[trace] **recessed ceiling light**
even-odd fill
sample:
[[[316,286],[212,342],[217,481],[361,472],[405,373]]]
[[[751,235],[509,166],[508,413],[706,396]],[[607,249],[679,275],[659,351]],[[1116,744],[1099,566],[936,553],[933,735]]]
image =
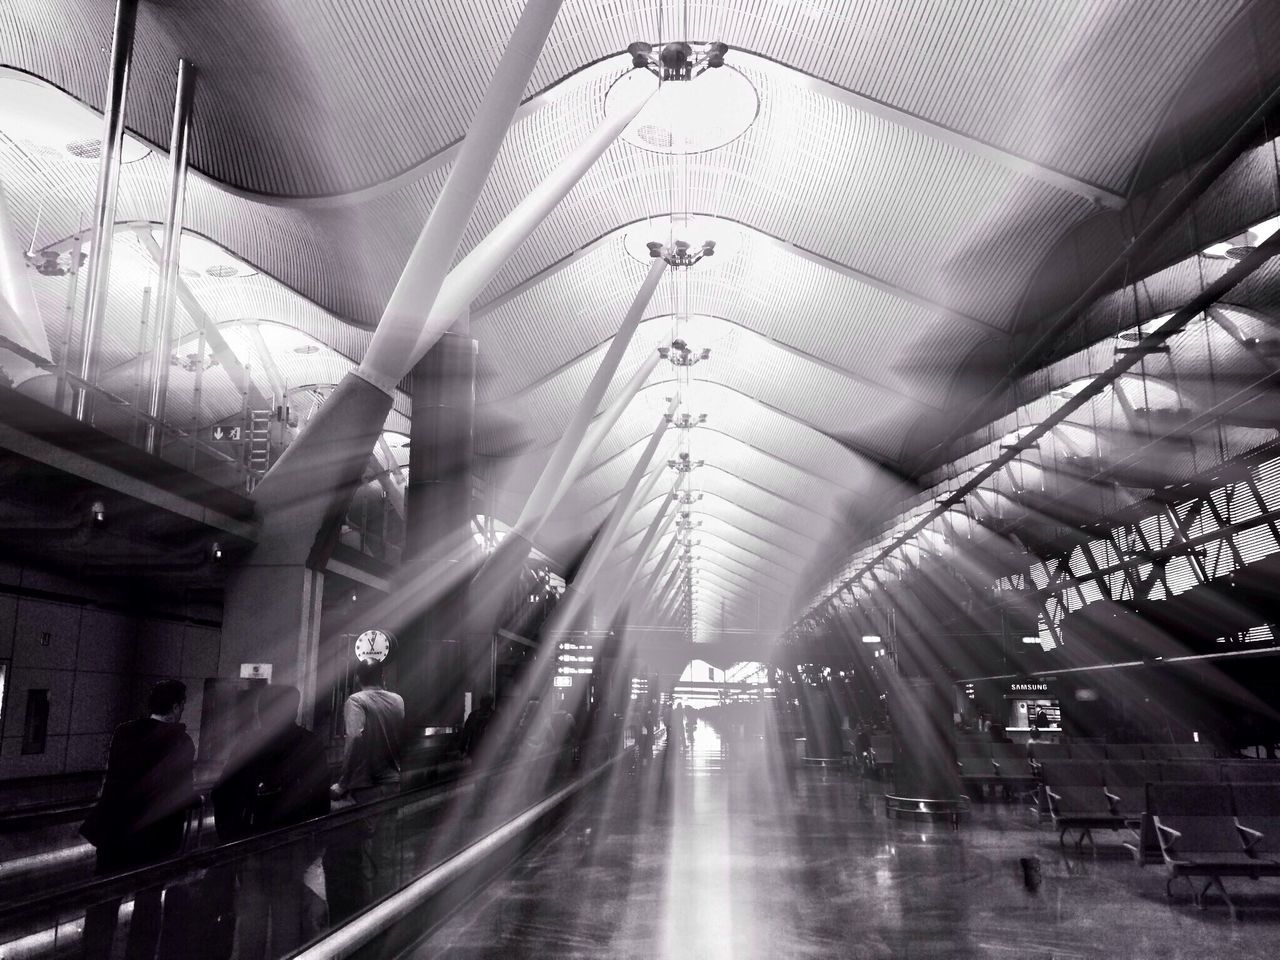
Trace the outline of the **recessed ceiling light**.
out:
[[[313,355],[320,352],[320,347],[315,344],[303,344],[293,348],[293,352],[302,355]]]

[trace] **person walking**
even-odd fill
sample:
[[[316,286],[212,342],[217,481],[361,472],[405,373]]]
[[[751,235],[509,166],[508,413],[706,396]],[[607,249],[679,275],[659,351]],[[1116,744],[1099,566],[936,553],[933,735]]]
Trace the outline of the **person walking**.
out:
[[[385,689],[383,666],[379,660],[361,660],[356,669],[357,690],[344,702],[345,738],[340,776],[330,789],[334,800],[349,798],[360,805],[397,795],[401,783],[401,761],[405,716],[404,700],[398,695]],[[354,875],[342,879],[362,907],[395,889],[397,857],[394,814],[374,813],[359,822],[357,854],[358,864]],[[338,893],[338,916],[346,916],[351,905]],[[335,922],[335,893],[326,882],[330,902],[331,922]]]
[[[187,816],[197,798],[194,787],[195,746],[180,721],[186,704],[186,686],[181,681],[170,679],[157,682],[149,692],[146,717],[125,722],[115,729],[109,749],[102,791],[79,831],[96,849],[96,875],[106,876],[144,867],[177,856],[181,850]],[[127,939],[126,960],[154,960],[162,929],[162,888],[158,886],[137,890]],[[91,906],[86,912],[82,943],[85,958],[109,958],[122,899],[115,898]]]

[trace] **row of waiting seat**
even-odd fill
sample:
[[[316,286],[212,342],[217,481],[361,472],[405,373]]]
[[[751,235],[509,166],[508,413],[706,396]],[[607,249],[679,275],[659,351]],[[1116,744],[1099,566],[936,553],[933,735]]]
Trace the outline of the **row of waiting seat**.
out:
[[[1030,742],[1028,746],[1028,753],[1036,760],[1145,760],[1149,761],[1211,759],[1215,756],[1212,744],[1199,742],[1179,743],[1122,743],[1118,744],[1087,742]]]
[[[1147,783],[1142,833],[1153,835],[1168,873],[1166,892],[1171,896],[1173,880],[1184,877],[1191,888],[1193,902],[1203,908],[1205,895],[1215,886],[1221,894],[1234,920],[1236,908],[1223,882],[1223,877],[1245,877],[1253,880],[1280,876],[1280,783]],[[1198,892],[1192,878],[1204,878],[1204,886]]]
[[[1140,863],[1163,862],[1170,872],[1167,887],[1177,878],[1205,877],[1205,887],[1198,892],[1192,885],[1193,900],[1200,905],[1211,886],[1220,890],[1234,917],[1235,910],[1221,879],[1225,876],[1263,877],[1280,875],[1280,763],[1254,760],[1095,761],[1079,760],[1043,760],[1039,765],[1041,810],[1046,810],[1059,831],[1059,844],[1064,846],[1068,833],[1076,831],[1075,845],[1079,849],[1095,829],[1125,830],[1130,839],[1125,843]]]
[[[1139,821],[1144,810],[1146,784],[1160,782],[1199,783],[1280,784],[1280,763],[1251,760],[1092,761],[1080,760],[1044,760],[1038,764],[1040,779],[1039,803],[1042,812],[1047,812],[1060,831],[1059,840],[1065,845],[1066,834],[1077,830],[1076,846],[1092,838],[1091,829],[1100,827],[1116,830]]]
[[[1186,764],[1214,763],[1211,745],[1198,743],[1174,744],[1033,743],[1025,745],[1009,742],[962,740],[957,743],[957,760],[962,782],[975,787],[998,786],[1010,791],[1032,791],[1040,781],[1042,762],[1079,762],[1093,764],[1110,761]],[[1193,772],[1185,779],[1205,779]],[[1156,775],[1153,779],[1170,779],[1166,776]]]

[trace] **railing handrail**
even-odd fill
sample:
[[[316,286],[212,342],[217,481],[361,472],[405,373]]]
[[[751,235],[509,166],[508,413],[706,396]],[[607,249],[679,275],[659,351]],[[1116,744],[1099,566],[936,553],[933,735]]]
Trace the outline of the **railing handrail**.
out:
[[[339,960],[350,955],[412,914],[413,910],[449,884],[483,862],[485,858],[515,839],[549,812],[595,780],[627,754],[623,750],[553,793],[527,808],[456,853],[428,869],[403,887],[291,955],[289,960]]]
[[[218,866],[285,845],[320,832],[329,832],[373,815],[384,815],[399,807],[421,802],[434,792],[440,799],[475,781],[510,772],[557,756],[559,752],[548,752],[513,763],[464,771],[455,776],[416,787],[389,797],[336,810],[326,815],[207,848],[186,851],[173,858],[107,877],[92,877],[51,892],[42,892],[27,899],[0,905],[0,928],[17,921],[127,894],[140,888],[160,885],[198,870]],[[203,806],[203,798],[196,803]]]
[[[60,373],[75,386],[109,401],[115,406],[126,408],[130,416],[171,434],[216,459],[226,462],[237,463],[237,459],[185,430],[144,411],[127,399],[82,378],[72,371],[29,350],[7,337],[0,335],[0,347],[16,354],[41,369],[51,373]]]

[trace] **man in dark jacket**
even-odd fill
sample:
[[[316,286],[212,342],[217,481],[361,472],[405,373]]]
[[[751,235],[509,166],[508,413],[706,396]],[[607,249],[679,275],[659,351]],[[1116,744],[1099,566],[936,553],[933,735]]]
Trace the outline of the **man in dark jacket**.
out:
[[[213,793],[219,837],[231,840],[293,825],[329,813],[329,780],[324,743],[319,736],[296,723],[301,699],[296,686],[272,685],[261,688],[256,701],[258,727]],[[306,837],[247,858],[240,873],[240,895],[237,901],[239,957],[243,960],[289,954],[318,932],[308,917],[309,894],[304,882],[307,869],[318,853]]]
[[[195,749],[180,720],[186,703],[186,686],[178,680],[163,680],[154,685],[148,699],[148,716],[119,725],[111,740],[104,783],[98,801],[80,831],[97,849],[96,873],[103,876],[136,869],[179,855],[187,816],[196,798],[193,781]],[[136,891],[126,954],[128,960],[151,960],[155,955],[161,931],[161,889],[157,887]],[[83,941],[85,957],[109,957],[120,901],[116,899],[92,906],[86,913]]]

